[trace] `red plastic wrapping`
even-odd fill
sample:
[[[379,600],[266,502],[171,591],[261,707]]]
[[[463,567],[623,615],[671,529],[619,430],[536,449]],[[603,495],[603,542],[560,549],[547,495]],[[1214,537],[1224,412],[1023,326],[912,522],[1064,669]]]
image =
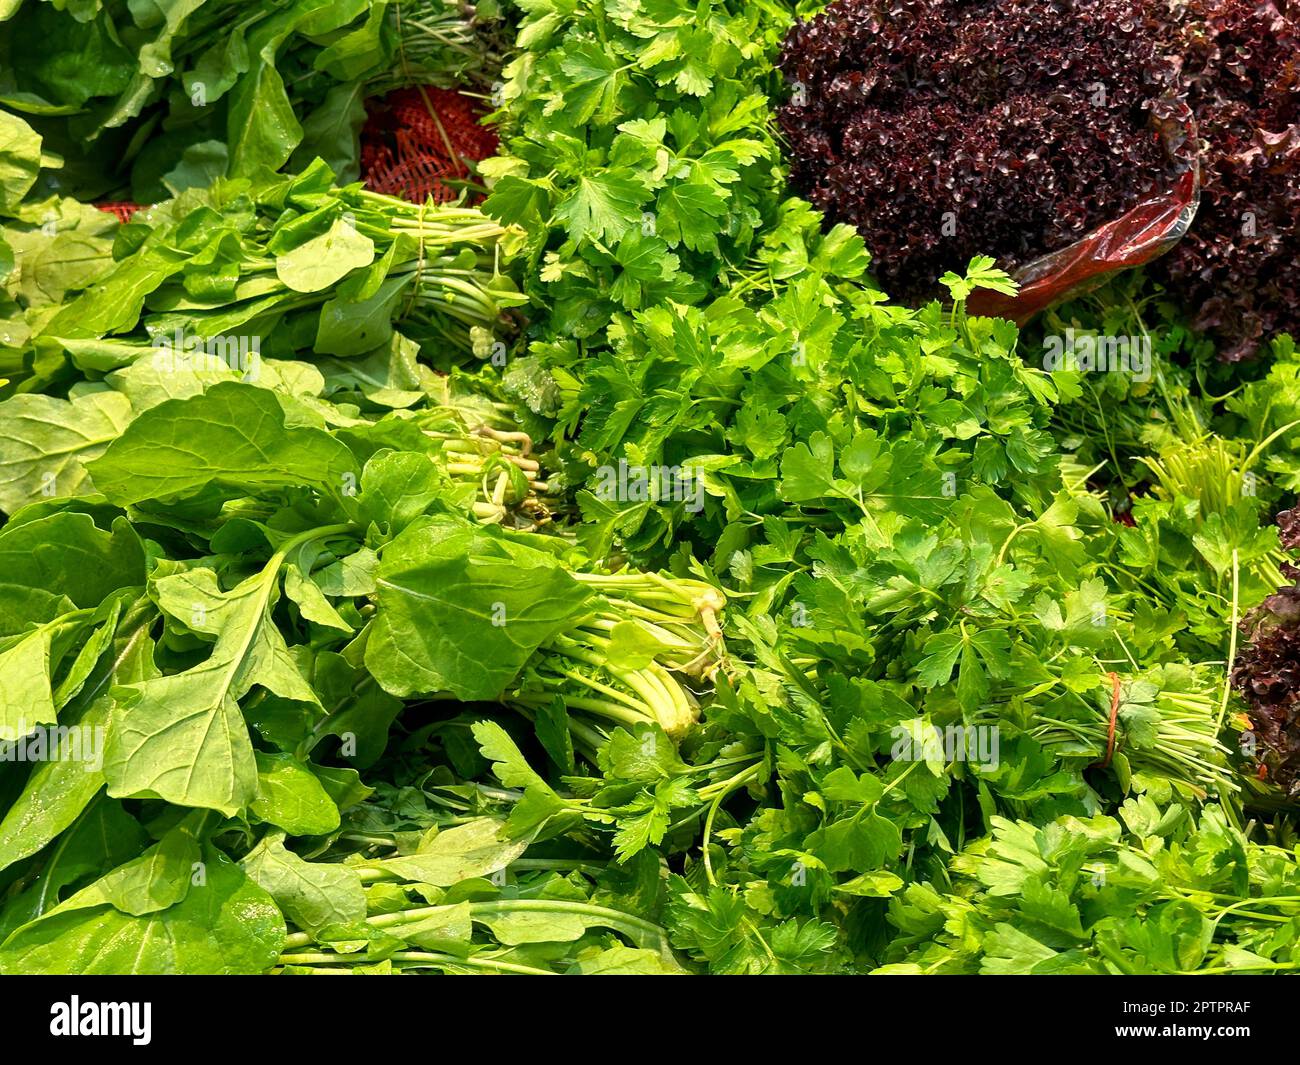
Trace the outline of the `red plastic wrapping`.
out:
[[[1195,122],[1187,111],[1178,122],[1166,122],[1158,128],[1175,168],[1172,186],[1145,198],[1120,217],[1097,228],[1069,246],[1047,254],[1012,272],[1021,289],[1015,298],[983,289],[973,293],[967,305],[971,314],[1004,318],[1022,325],[1050,305],[1085,292],[1118,271],[1144,265],[1171,249],[1189,231],[1200,202],[1200,173]]]
[[[438,203],[453,199],[459,192],[457,184],[470,176],[470,163],[495,154],[498,142],[495,132],[480,124],[481,112],[471,98],[453,90],[426,87],[399,90],[369,104],[369,115],[361,138],[361,167],[363,180],[372,190],[420,203],[431,197]]]

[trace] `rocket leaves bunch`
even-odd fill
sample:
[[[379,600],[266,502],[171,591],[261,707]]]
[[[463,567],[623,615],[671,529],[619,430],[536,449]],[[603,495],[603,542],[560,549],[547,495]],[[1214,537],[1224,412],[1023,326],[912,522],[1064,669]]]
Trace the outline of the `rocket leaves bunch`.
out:
[[[452,699],[514,702],[513,690],[539,654],[581,664],[582,676],[617,705],[634,705],[652,678],[664,706],[688,716],[663,721],[679,733],[694,715],[688,684],[702,685],[723,652],[713,618],[721,598],[701,583],[584,572],[581,557],[563,540],[507,532],[474,519],[475,486],[456,481],[437,433],[426,438],[414,419],[395,413],[335,431],[294,397],[239,381],[222,381],[142,411],[86,468],[96,494],[43,498],[17,510],[0,533],[0,553],[39,559],[41,568],[10,567],[0,652],[7,679],[0,716],[11,798],[0,826],[0,857],[9,889],[0,968],[115,971],[118,949],[194,920],[219,941],[223,911],[210,910],[211,925],[191,913],[231,893],[229,906],[262,906],[268,925],[246,935],[247,950],[218,959],[210,940],[177,940],[170,955],[144,954],[138,964],[149,971],[258,971],[273,963],[278,912],[263,892],[280,890],[265,858],[244,854],[271,831],[328,841],[342,826],[342,812],[369,794],[357,771],[379,757],[402,706]],[[555,740],[595,760],[609,733],[568,722],[585,704],[558,691],[541,705],[521,693],[518,705],[549,720]],[[30,733],[50,726],[90,741],[85,758],[28,761]],[[105,853],[78,847],[76,868],[62,869],[57,856],[103,819]],[[503,817],[486,834],[521,854],[543,822],[506,829]],[[125,859],[160,819],[175,824],[136,871]],[[137,900],[115,884],[135,884],[152,871],[176,893]],[[402,450],[377,445],[402,426],[428,447]],[[617,828],[618,812],[595,817],[604,832]],[[434,852],[461,853],[455,834]],[[80,894],[59,899],[65,885],[84,883]],[[550,580],[554,595],[537,597],[538,582]],[[649,703],[641,720],[651,725],[658,704]],[[660,595],[677,608],[649,609]],[[658,837],[651,829],[629,855]],[[186,894],[192,865],[200,878]]]
[[[0,106],[24,116],[66,161],[58,188],[83,200],[128,200],[151,204],[226,176],[246,178],[288,167],[297,171],[320,156],[347,182],[359,177],[359,135],[365,120],[367,99],[398,87],[426,85],[489,87],[498,75],[504,18],[493,0],[473,6],[454,0],[304,0],[274,5],[249,5],[220,0],[198,0],[176,7],[102,0],[66,7],[37,0],[16,0],[0,12]]]
[[[412,340],[440,342],[468,353],[473,346],[469,330],[496,328],[502,308],[512,304],[512,284],[500,269],[505,231],[471,208],[411,205],[354,187],[335,188],[331,171],[319,160],[299,174],[256,183],[230,180],[168,202],[118,230],[112,268],[45,323],[42,332],[56,349],[60,341],[131,337],[146,348],[178,332],[207,339],[230,335],[257,337],[269,356],[310,346],[319,354],[348,357],[370,353],[390,339],[394,318],[408,322]],[[140,354],[110,346],[90,345],[90,369],[116,368]]]
[[[299,174],[253,183],[232,180],[184,195],[105,232],[106,216],[67,200],[27,200],[4,229],[5,246],[21,257],[2,282],[4,368],[13,384],[1,405],[12,429],[0,451],[0,508],[10,513],[36,497],[90,492],[86,466],[138,414],[168,399],[188,397],[222,379],[263,383],[337,427],[365,431],[365,412],[411,408],[435,379],[417,359],[423,342],[427,359],[447,366],[490,356],[512,329],[503,312],[519,299],[504,267],[509,233],[473,209],[452,206],[420,208],[352,186],[339,189],[320,161]],[[546,493],[539,466],[509,438],[493,439],[503,420],[496,410],[487,421],[476,415],[451,470],[483,481],[484,507],[497,513]],[[454,449],[466,426],[429,413],[427,426],[390,424],[381,434],[390,444],[440,430],[447,449]],[[39,158],[39,138],[30,149]]]

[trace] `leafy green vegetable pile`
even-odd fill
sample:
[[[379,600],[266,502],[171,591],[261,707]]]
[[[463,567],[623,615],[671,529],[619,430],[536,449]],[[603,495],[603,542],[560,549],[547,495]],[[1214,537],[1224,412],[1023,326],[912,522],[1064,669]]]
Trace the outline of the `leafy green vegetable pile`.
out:
[[[358,140],[368,98],[402,86],[464,84],[488,90],[500,70],[500,11],[494,0],[472,6],[453,0],[317,0],[251,4],[227,0],[186,0],[176,3],[117,0],[7,0],[0,8],[0,105],[23,115],[65,162],[56,187],[82,199],[129,199],[149,204],[226,175],[238,177],[291,165],[296,170],[320,156],[346,181],[358,177]]]
[[[1028,331],[966,313],[973,292],[1015,288],[987,257],[940,279],[949,298],[912,311],[874,285],[864,241],[789,193],[771,119],[784,91],[772,63],[795,11],[776,0],[526,0],[498,99],[502,154],[480,168],[493,191],[481,208],[405,204],[342,181],[323,160],[222,175],[119,224],[49,189],[58,155],[26,121],[0,112],[0,508],[0,972],[991,973],[1273,972],[1300,968],[1300,886],[1292,806],[1228,681],[1240,622],[1291,573],[1272,517],[1300,491],[1300,354],[1278,337],[1273,362],[1225,396],[1211,343],[1188,331],[1152,283],[1134,276],[1050,313]],[[1068,329],[1071,337],[1127,335],[1152,344],[1150,374],[1101,374],[1043,357]]]

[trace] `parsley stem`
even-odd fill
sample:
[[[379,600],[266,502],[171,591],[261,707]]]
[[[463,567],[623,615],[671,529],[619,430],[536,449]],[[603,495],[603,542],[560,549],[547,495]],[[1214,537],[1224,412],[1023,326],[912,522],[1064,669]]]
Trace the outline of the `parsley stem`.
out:
[[[718,793],[710,803],[704,826],[701,849],[706,876],[711,886],[716,886],[717,882],[713,870],[710,852],[712,831],[715,818],[721,804],[726,797],[753,777],[759,766],[752,766],[721,783]]]
[[[1232,554],[1232,605],[1229,632],[1229,645],[1225,668],[1222,696],[1216,721],[1215,735],[1221,732],[1231,693],[1231,681],[1233,666],[1236,659],[1236,653],[1239,616],[1239,550],[1234,547]]]

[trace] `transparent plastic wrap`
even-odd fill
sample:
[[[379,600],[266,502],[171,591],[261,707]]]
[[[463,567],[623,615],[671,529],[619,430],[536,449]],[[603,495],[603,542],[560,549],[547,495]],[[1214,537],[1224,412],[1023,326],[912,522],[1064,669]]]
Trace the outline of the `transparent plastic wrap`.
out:
[[[1173,168],[1171,184],[1145,197],[1119,217],[1096,228],[1072,244],[1038,258],[1011,272],[1021,289],[1015,298],[982,289],[973,294],[967,306],[972,314],[1009,319],[1022,326],[1048,306],[1079,295],[1103,283],[1114,273],[1150,262],[1171,249],[1189,230],[1200,203],[1199,151],[1195,121],[1189,110],[1181,106],[1174,118],[1156,120],[1156,133],[1163,138]]]

